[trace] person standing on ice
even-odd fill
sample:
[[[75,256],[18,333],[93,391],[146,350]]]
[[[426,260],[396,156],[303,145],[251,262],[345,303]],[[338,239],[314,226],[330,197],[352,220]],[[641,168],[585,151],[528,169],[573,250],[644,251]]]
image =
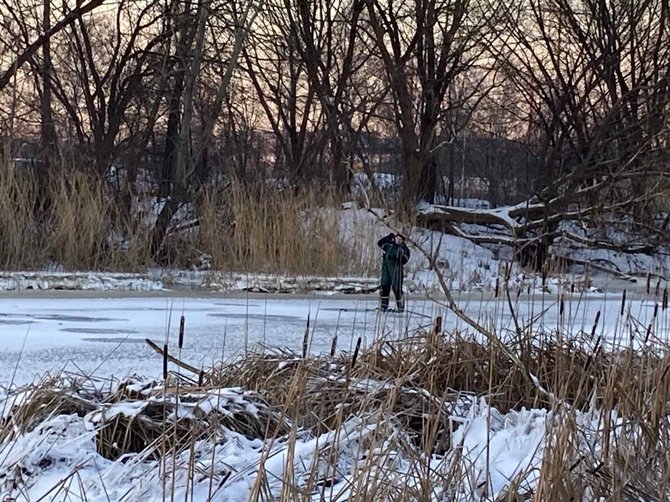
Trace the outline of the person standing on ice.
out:
[[[378,241],[377,245],[383,250],[383,255],[381,279],[381,308],[382,312],[386,312],[388,308],[390,296],[390,291],[393,290],[396,302],[398,312],[404,311],[404,302],[402,290],[403,277],[404,273],[403,268],[410,258],[410,252],[405,243],[405,237],[401,234],[390,233]]]

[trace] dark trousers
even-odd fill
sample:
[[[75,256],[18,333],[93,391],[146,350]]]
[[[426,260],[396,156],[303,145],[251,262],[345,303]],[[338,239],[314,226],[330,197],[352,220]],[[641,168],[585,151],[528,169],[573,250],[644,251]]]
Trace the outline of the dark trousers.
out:
[[[384,311],[388,310],[390,295],[392,289],[395,297],[398,312],[404,310],[404,300],[402,294],[402,284],[399,280],[396,284],[388,283],[381,283],[381,310]]]

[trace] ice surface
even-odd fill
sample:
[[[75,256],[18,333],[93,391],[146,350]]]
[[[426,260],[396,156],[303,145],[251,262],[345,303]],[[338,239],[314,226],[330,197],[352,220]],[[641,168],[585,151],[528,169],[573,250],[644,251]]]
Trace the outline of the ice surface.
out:
[[[247,299],[218,297],[56,298],[0,298],[0,385],[29,382],[39,375],[64,369],[89,375],[122,377],[135,374],[157,378],[162,374],[162,358],[144,342],[147,337],[161,346],[167,341],[170,352],[195,367],[208,367],[223,359],[242,355],[260,343],[272,347],[288,348],[302,354],[305,331],[309,317],[308,349],[310,353],[329,352],[336,334],[338,351],[352,351],[359,336],[365,346],[378,337],[398,337],[417,327],[430,326],[436,316],[441,315],[446,333],[471,329],[438,302],[427,300],[409,300],[407,313],[381,316],[375,310],[378,300],[376,295],[348,300],[317,296],[302,299],[267,295],[256,295]],[[662,310],[660,300],[638,298],[628,299],[621,316],[621,295],[593,293],[566,297],[562,312],[558,294],[537,294],[512,298],[513,312],[505,299],[493,299],[483,294],[456,295],[459,304],[469,315],[504,339],[515,332],[514,315],[522,328],[551,330],[559,327],[565,333],[582,333],[586,343],[594,344],[601,335],[605,344],[653,343],[656,339],[667,340],[670,324],[667,312]],[[183,349],[178,349],[178,327],[181,314],[185,315],[185,333]],[[599,322],[593,327],[599,311]]]

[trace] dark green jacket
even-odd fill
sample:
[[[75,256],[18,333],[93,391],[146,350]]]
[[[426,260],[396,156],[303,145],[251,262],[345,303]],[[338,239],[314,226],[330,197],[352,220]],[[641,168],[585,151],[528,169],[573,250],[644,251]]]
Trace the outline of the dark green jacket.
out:
[[[383,250],[382,275],[381,279],[382,285],[392,285],[395,287],[401,287],[403,278],[403,267],[409,260],[410,256],[410,252],[408,248],[404,243],[399,245],[394,242],[395,235],[391,233],[378,241],[378,246]]]

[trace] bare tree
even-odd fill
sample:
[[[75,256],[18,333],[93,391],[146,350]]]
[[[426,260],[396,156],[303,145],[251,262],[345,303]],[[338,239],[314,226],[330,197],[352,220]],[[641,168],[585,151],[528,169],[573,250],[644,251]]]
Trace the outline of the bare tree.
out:
[[[536,192],[525,204],[485,214],[469,214],[450,208],[437,218],[449,222],[452,231],[481,242],[505,242],[531,246],[535,266],[541,267],[554,238],[561,236],[582,244],[636,251],[652,249],[667,239],[667,231],[639,219],[642,209],[649,206],[666,188],[662,181],[667,174],[667,128],[670,105],[670,53],[667,2],[652,0],[642,2],[585,0],[534,1],[505,4],[506,9],[497,38],[489,48],[518,97],[517,128],[528,132],[517,136],[528,140],[540,163]],[[596,238],[588,229],[597,227],[604,218],[612,226],[642,229],[651,237],[641,244],[630,239],[631,245]],[[510,235],[501,237],[470,235],[457,226],[459,221],[496,223],[509,229]],[[568,219],[583,226],[584,234],[579,236],[560,224]]]
[[[288,13],[282,3],[268,3],[259,18],[250,43],[243,50],[245,74],[256,92],[260,106],[277,142],[278,151],[276,166],[291,184],[313,173],[323,152],[317,137],[322,131],[323,117],[315,87],[307,77],[307,67],[300,54],[298,34],[295,26],[289,20]]]
[[[259,172],[263,172],[262,157],[264,153],[264,135],[258,129],[259,117],[262,112],[256,108],[255,95],[242,85],[238,85],[236,90],[227,95],[224,105],[225,116],[223,120],[222,131],[223,152],[225,156],[222,160],[223,164],[231,170],[239,180],[245,181]]]
[[[51,26],[49,30],[42,32],[33,40],[19,50],[13,60],[7,65],[7,69],[0,75],[0,91],[4,89],[10,82],[13,77],[21,67],[31,59],[52,37],[71,25],[84,16],[103,4],[104,0],[90,0],[89,2],[79,3],[76,8],[66,12],[60,20]],[[3,8],[10,16],[14,16],[17,12],[15,3],[4,0],[2,0]]]
[[[127,113],[131,104],[141,92],[153,64],[154,52],[169,38],[169,33],[161,28],[162,11],[158,0],[146,1],[139,10],[133,1],[121,0],[115,6],[115,10],[95,19],[81,18],[67,30],[67,36],[55,57],[59,71],[51,72],[48,84],[75,129],[79,143],[88,146],[95,172],[103,174],[113,161],[117,160],[120,148],[136,139],[126,135],[120,138],[128,122],[134,119]]]
[[[483,49],[491,40],[484,6],[472,0],[405,0],[398,2],[383,2],[379,0],[365,0],[371,42],[384,67],[393,102],[393,121],[403,149],[404,179],[402,200],[405,208],[411,208],[417,200],[433,201],[437,186],[437,171],[434,159],[434,150],[444,112],[449,104],[444,102],[448,91],[458,77],[470,69],[482,57]]]
[[[188,2],[184,4],[182,14],[186,20],[178,36],[174,68],[171,72],[172,85],[168,102],[168,118],[164,164],[160,195],[164,202],[151,236],[152,253],[160,260],[164,241],[172,218],[179,206],[191,199],[197,161],[205,156],[213,137],[213,131],[227,95],[232,78],[251,26],[263,4],[250,1],[217,6],[212,0],[198,0],[195,4]],[[216,55],[213,67],[218,68],[216,75],[218,80],[210,110],[204,113],[198,141],[193,141],[194,116],[197,85],[208,48]],[[221,41],[217,40],[221,35],[231,44],[229,52],[224,52]],[[210,28],[220,30],[212,38],[208,40],[207,33]],[[211,45],[206,44],[211,39]]]
[[[304,64],[307,77],[325,114],[324,129],[320,137],[322,144],[330,147],[333,178],[342,191],[348,187],[351,161],[355,147],[353,118],[356,112],[360,112],[351,101],[348,89],[355,84],[355,76],[362,69],[369,59],[369,54],[361,44],[358,32],[362,14],[365,6],[363,0],[342,1],[324,0],[319,2],[311,2],[303,0],[283,0],[290,32],[295,34],[297,41],[296,48]],[[367,120],[364,113],[358,120]]]
[[[43,151],[43,160],[47,163],[58,154],[58,139],[53,116],[52,95],[50,82],[54,71],[51,56],[51,38],[45,42],[42,48],[42,58],[40,71],[41,83],[39,87],[40,92],[41,126],[41,139]],[[51,0],[43,0],[42,23],[42,29],[45,34],[51,29]]]
[[[665,119],[670,58],[666,2],[652,0],[643,2],[582,0],[576,3],[563,0],[553,0],[549,2],[529,2],[519,15],[534,27],[530,31],[514,17],[509,19],[507,37],[501,39],[499,57],[527,107],[529,123],[541,129],[543,136],[540,151],[544,152],[546,194],[556,195],[560,189],[570,191],[588,180],[613,174],[629,161],[639,168],[648,160],[658,143]]]

